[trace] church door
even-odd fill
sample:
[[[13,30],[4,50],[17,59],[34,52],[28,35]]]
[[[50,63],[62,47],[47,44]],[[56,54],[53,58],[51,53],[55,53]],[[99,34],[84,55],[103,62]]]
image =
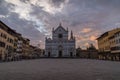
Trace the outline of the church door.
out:
[[[50,52],[48,52],[48,57],[50,57]]]
[[[60,49],[59,53],[59,57],[62,57],[62,51]]]
[[[73,53],[71,51],[70,53],[70,57],[73,57]]]

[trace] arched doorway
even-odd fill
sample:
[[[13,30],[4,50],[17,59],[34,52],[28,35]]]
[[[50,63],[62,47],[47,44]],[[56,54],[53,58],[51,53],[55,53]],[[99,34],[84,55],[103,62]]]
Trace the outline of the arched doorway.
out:
[[[62,51],[60,49],[59,53],[59,57],[62,57]]]
[[[73,52],[70,52],[70,57],[73,57]]]
[[[58,57],[62,57],[63,53],[63,47],[64,46],[60,45],[58,47]]]
[[[52,56],[51,55],[50,51],[49,53],[48,51],[48,57]]]

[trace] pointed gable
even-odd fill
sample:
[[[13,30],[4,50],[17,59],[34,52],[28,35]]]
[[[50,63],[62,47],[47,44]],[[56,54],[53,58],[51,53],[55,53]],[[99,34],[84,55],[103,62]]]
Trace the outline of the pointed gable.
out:
[[[69,32],[63,28],[61,24],[59,24],[59,26],[53,31],[56,33],[61,32],[66,33],[64,32]]]

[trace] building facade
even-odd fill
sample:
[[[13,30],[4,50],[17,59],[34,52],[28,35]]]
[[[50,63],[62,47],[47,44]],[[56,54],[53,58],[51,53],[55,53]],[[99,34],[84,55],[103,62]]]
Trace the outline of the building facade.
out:
[[[0,20],[0,59],[3,60],[10,58],[13,56],[14,56],[14,54],[17,48],[17,41],[18,37],[17,39],[18,32],[17,34],[15,30],[14,32],[14,30],[10,28],[2,22]]]
[[[118,52],[113,49],[118,45],[119,45],[118,40],[119,36],[115,36],[119,34],[118,33],[120,30],[120,28],[117,28],[106,32],[103,34],[98,38],[97,37],[98,42],[99,54],[99,59],[104,59],[115,60],[115,53]],[[117,54],[117,56],[118,56],[118,55]]]
[[[54,29],[53,27],[52,34],[52,38],[46,38],[45,43],[46,43],[45,46],[45,55],[48,57],[74,57],[76,55],[75,42],[75,36],[74,38],[73,33],[71,30],[71,34],[69,39],[69,33],[68,29],[64,29],[61,24],[54,30]]]
[[[0,22],[0,60],[13,60],[17,57],[19,57],[19,55],[23,55],[28,53],[29,51],[29,46],[30,40],[22,37],[22,35],[18,33],[14,30],[9,27],[1,21]]]
[[[110,42],[111,46],[110,46],[112,57],[110,57],[114,60],[120,60],[120,31],[116,32],[113,36],[110,37]]]
[[[30,52],[29,48],[30,50],[30,40],[26,38],[23,38],[22,50],[22,54],[24,58],[27,58],[29,56]]]

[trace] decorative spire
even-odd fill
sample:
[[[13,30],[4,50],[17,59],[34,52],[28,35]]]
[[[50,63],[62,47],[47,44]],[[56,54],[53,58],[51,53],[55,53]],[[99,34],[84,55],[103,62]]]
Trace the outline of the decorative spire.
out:
[[[71,29],[71,39],[73,39],[73,33]]]

